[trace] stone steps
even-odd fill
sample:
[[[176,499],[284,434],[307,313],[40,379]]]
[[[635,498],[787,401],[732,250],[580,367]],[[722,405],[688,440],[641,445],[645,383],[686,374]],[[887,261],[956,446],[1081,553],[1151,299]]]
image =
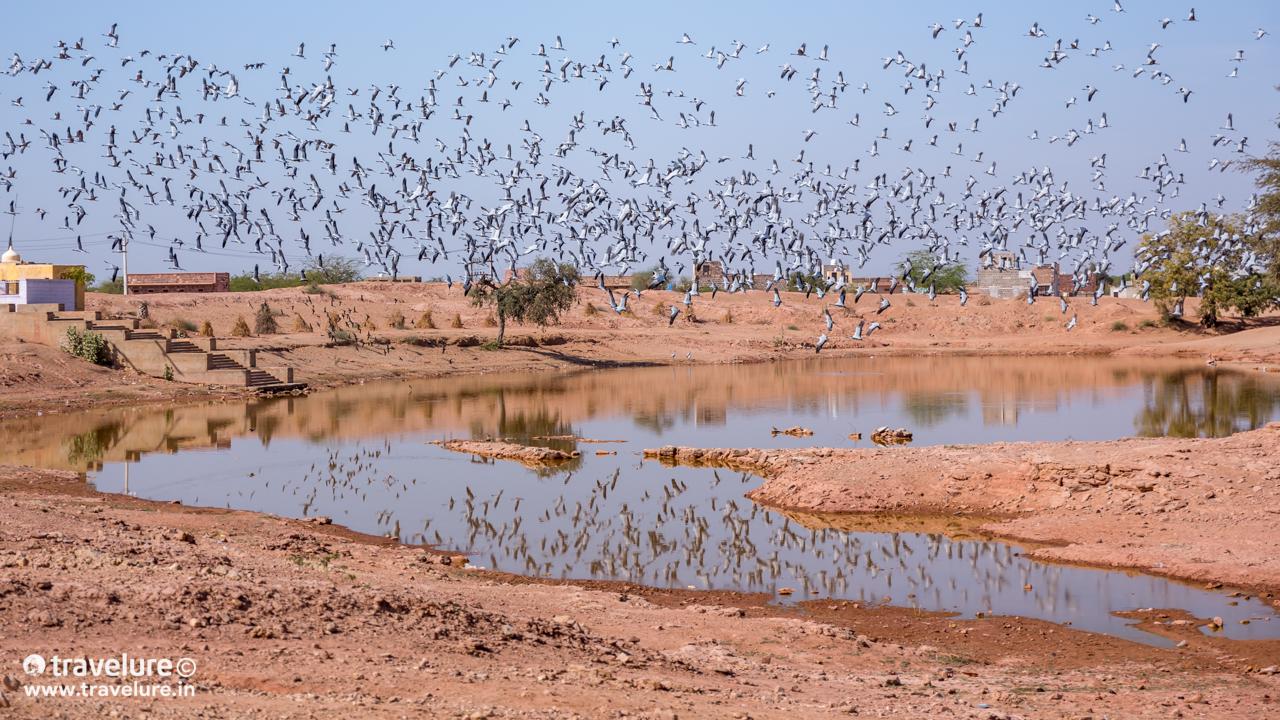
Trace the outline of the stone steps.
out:
[[[139,320],[103,320],[98,311],[62,312],[58,306],[28,305],[0,305],[0,338],[19,340],[61,347],[69,328],[98,332],[107,340],[115,363],[153,377],[169,377],[178,382],[244,387],[260,389],[287,385],[294,389],[292,368],[258,368],[255,350],[217,350],[217,339],[204,337],[178,338],[176,331],[169,329],[138,329]]]

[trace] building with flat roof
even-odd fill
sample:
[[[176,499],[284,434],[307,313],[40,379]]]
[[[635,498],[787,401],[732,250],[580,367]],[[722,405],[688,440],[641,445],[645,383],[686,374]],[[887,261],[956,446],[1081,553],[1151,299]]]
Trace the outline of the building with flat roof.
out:
[[[229,292],[230,273],[213,273],[182,272],[178,273],[131,273],[126,277],[127,294],[132,295],[170,293],[198,293]]]
[[[14,248],[11,239],[7,251],[0,256],[0,297],[0,304],[30,304],[55,302],[64,305],[65,310],[84,310],[84,285],[67,276],[83,276],[84,266],[26,262]]]

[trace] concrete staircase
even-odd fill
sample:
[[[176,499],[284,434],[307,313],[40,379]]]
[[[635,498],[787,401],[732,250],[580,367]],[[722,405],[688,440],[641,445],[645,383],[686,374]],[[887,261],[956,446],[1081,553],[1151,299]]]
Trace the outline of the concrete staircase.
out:
[[[102,319],[100,311],[62,311],[60,305],[0,305],[0,338],[34,342],[61,348],[69,328],[99,333],[108,341],[115,364],[155,377],[165,377],[167,367],[173,380],[190,383],[257,388],[263,390],[290,389],[303,386],[294,382],[292,367],[257,367],[256,350],[219,350],[216,338],[178,338],[176,329],[140,329],[138,319]]]

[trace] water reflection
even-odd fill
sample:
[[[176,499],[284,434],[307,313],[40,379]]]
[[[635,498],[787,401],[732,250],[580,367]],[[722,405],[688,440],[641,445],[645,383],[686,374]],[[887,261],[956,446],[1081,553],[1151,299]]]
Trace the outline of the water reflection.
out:
[[[1142,378],[1144,401],[1136,425],[1141,436],[1220,437],[1263,426],[1274,416],[1276,407],[1275,390],[1271,384],[1260,381],[1256,376],[1210,370],[1183,369],[1178,371],[1158,373],[1143,373]]]
[[[765,446],[850,445],[846,435],[885,425],[913,430],[915,445],[1027,440],[1105,440],[1131,435],[1220,436],[1258,427],[1280,416],[1280,380],[1260,374],[1172,361],[1107,358],[932,358],[821,358],[763,365],[640,368],[560,374],[524,374],[372,383],[309,396],[162,408],[124,408],[0,421],[0,461],[61,469],[92,470],[134,454],[225,447],[232,437],[256,435],[266,447],[277,437],[300,438],[315,444],[337,439],[412,438],[426,434],[468,437],[509,437],[566,450],[577,449],[571,441],[539,441],[532,438],[573,435],[587,423],[622,421],[610,436],[702,446]],[[800,424],[815,431],[813,438],[769,437],[768,429]]]
[[[1179,607],[1200,615],[1239,619],[1269,612],[1247,603],[1232,608],[1218,595],[1145,576],[1042,565],[1024,560],[1012,546],[975,539],[955,520],[936,526],[871,524],[864,519],[780,515],[742,499],[759,479],[707,469],[664,467],[638,458],[640,449],[665,444],[731,447],[852,446],[846,435],[884,425],[911,429],[917,445],[1026,440],[1102,440],[1137,434],[1220,435],[1260,426],[1280,415],[1280,382],[1266,376],[1170,361],[1099,358],[818,358],[802,362],[738,366],[650,368],[372,383],[314,395],[179,407],[111,409],[0,422],[0,462],[95,472],[94,482],[106,492],[124,489],[124,462],[131,463],[130,490],[140,496],[304,516],[327,515],[355,529],[471,552],[479,565],[531,575],[628,580],[662,586],[774,591],[791,586],[799,598],[834,597],[912,605],[929,609],[1016,614],[1071,622],[1077,627],[1155,641],[1105,613],[1139,607]],[[558,466],[534,470],[449,452],[426,442],[450,437],[495,438],[582,452],[582,457]],[[1280,635],[1280,622],[1228,623],[1233,637]],[[771,437],[771,427],[810,427],[814,437]],[[625,441],[610,445],[586,444],[574,438]],[[212,455],[194,464],[186,453],[199,450]]]

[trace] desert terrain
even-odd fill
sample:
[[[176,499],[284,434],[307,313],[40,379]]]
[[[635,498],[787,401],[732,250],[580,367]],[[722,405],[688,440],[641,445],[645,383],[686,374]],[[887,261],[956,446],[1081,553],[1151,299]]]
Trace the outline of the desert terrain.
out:
[[[685,311],[669,326],[664,309],[683,300],[683,293],[650,290],[631,300],[632,315],[618,315],[608,308],[607,295],[595,288],[581,288],[576,306],[548,328],[507,324],[507,347],[497,352],[480,347],[497,336],[489,308],[473,307],[456,283],[452,290],[442,283],[363,282],[323,287],[324,293],[308,294],[303,287],[247,293],[177,294],[138,296],[87,294],[87,308],[111,317],[137,317],[145,301],[149,319],[158,326],[198,327],[209,321],[222,349],[257,349],[261,366],[293,366],[296,379],[318,389],[377,378],[450,376],[484,372],[650,364],[763,362],[812,355],[817,337],[826,331],[824,311],[829,311],[836,326],[821,354],[828,356],[857,354],[1106,355],[1193,358],[1280,371],[1280,313],[1272,312],[1257,318],[1227,318],[1212,332],[1194,322],[1197,299],[1186,301],[1187,321],[1176,320],[1164,327],[1154,303],[1133,299],[1101,298],[1095,308],[1087,298],[1073,298],[1065,315],[1056,302],[973,298],[962,308],[958,296],[891,295],[891,307],[880,314],[871,295],[845,308],[832,307],[837,297],[784,293],[780,308],[763,292],[705,294],[693,300],[694,322]],[[0,344],[0,417],[167,400],[171,402],[241,395],[244,390],[189,386],[73,362],[55,349],[5,341]],[[276,313],[277,334],[231,338],[237,317],[250,323],[263,301]],[[863,342],[849,339],[860,320],[882,325]],[[337,342],[328,334],[330,313],[350,339]],[[429,310],[435,329],[415,327]],[[404,330],[389,325],[397,314],[405,320]],[[1066,325],[1074,315],[1079,325],[1068,332]]]
[[[1125,616],[1180,647],[1156,647],[1017,616],[962,619],[885,604],[803,599],[781,606],[772,595],[659,589],[624,583],[536,579],[478,570],[441,549],[401,545],[334,525],[239,511],[189,507],[97,492],[80,472],[52,470],[37,433],[23,434],[23,418],[41,414],[238,399],[244,389],[193,387],[83,363],[52,347],[0,344],[0,409],[33,467],[0,467],[0,604],[4,611],[4,712],[15,717],[518,717],[765,718],[829,716],[1003,718],[1198,717],[1267,718],[1280,711],[1280,640],[1232,641],[1202,631],[1215,620],[1154,607]],[[381,378],[452,377],[457,382],[526,382],[508,371],[692,363],[763,363],[812,355],[828,308],[837,326],[821,355],[1133,355],[1213,361],[1264,372],[1280,366],[1280,314],[1228,322],[1213,332],[1178,320],[1163,327],[1153,305],[1135,300],[1077,300],[1066,314],[1047,301],[1027,302],[895,295],[881,315],[869,299],[847,309],[829,307],[836,299],[785,293],[778,309],[761,293],[695,298],[696,322],[659,318],[653,307],[680,301],[679,292],[645,292],[632,318],[612,313],[598,290],[581,290],[579,304],[551,328],[507,326],[508,348],[482,349],[497,332],[454,286],[365,283],[331,287],[314,296],[297,289],[217,295],[89,296],[89,309],[127,318],[145,301],[157,325],[210,322],[224,347],[258,349],[262,364],[291,366],[315,390]],[[988,518],[963,532],[1035,544],[1029,555],[1045,562],[1135,570],[1280,604],[1279,423],[1266,428],[1217,440],[1147,438],[1099,443],[1002,443],[986,446],[850,449],[654,448],[664,462],[731,466],[761,477],[749,498],[817,527],[884,515]],[[111,658],[120,654],[195,659],[194,698],[34,698],[21,662],[29,654]],[[279,334],[229,339],[237,315],[249,321],[263,300],[278,313]],[[847,339],[860,318],[883,326],[864,343]],[[501,444],[458,450],[522,460]],[[349,338],[338,342],[324,332],[331,312]],[[677,401],[658,390],[644,394],[653,403]],[[380,416],[349,419],[377,430]],[[435,328],[413,327],[429,309]],[[397,312],[409,327],[388,327]],[[589,392],[564,402],[595,402]],[[218,414],[213,402],[198,417]]]
[[[954,620],[942,614],[826,600],[779,608],[769,596],[653,589],[624,583],[545,581],[467,569],[439,553],[350,532],[336,526],[249,513],[193,508],[97,493],[73,473],[0,468],[0,499],[7,505],[0,534],[0,598],[5,616],[4,712],[11,717],[405,718],[410,717],[672,718],[893,717],[1029,718],[1138,717],[1271,718],[1280,684],[1274,672],[1280,641],[1231,642],[1200,634],[1204,620],[1157,608],[1129,615],[1149,630],[1186,643],[1179,648],[1158,648],[1015,616]],[[30,698],[31,688],[52,680],[23,674],[20,660],[30,653],[76,658],[116,657],[123,651],[135,657],[191,658],[199,668],[190,679],[194,696],[146,699]]]

